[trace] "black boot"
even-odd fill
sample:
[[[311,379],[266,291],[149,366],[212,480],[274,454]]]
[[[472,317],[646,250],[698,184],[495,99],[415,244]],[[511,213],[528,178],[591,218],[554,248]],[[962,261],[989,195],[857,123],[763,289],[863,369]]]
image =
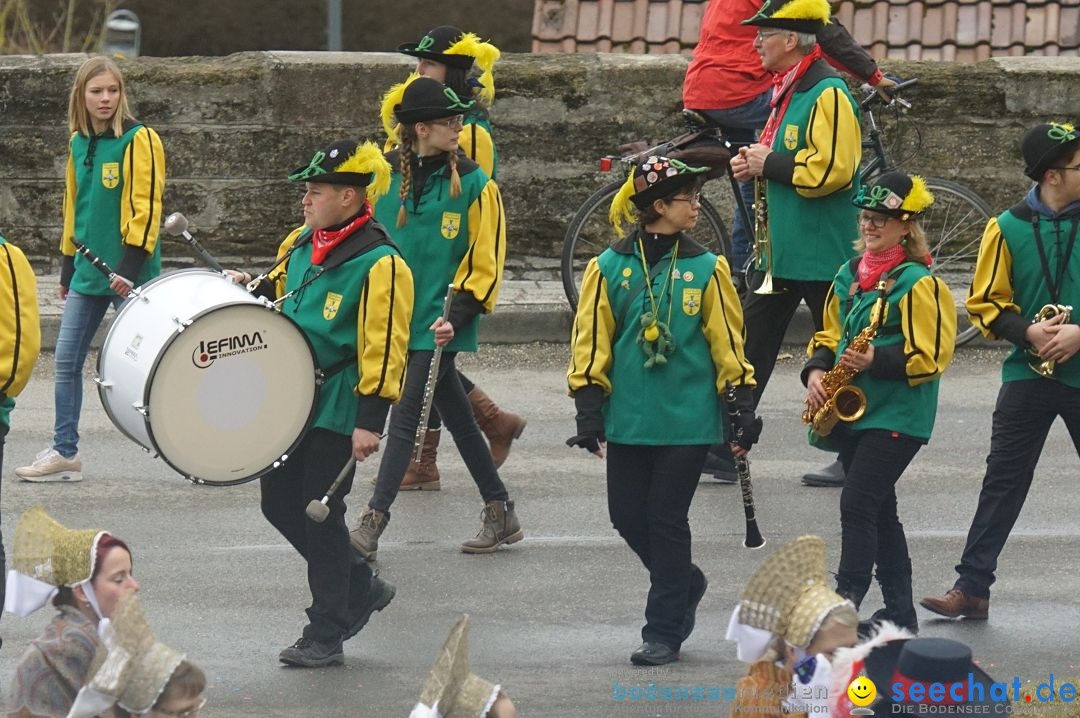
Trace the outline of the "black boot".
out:
[[[817,487],[842,487],[844,483],[845,474],[841,461],[837,460],[827,466],[819,470],[806,473],[802,478],[802,484],[806,486]]]
[[[906,564],[884,571],[879,568],[877,572],[877,579],[881,589],[885,606],[873,614],[869,620],[860,622],[858,635],[870,635],[879,625],[882,620],[887,620],[917,636],[919,630],[918,619],[913,605],[911,564],[909,560]]]
[[[734,458],[731,452],[730,447],[724,444],[714,444],[708,451],[702,470],[702,475],[710,475],[717,481],[721,483],[733,484],[739,481]]]
[[[837,575],[836,591],[839,595],[853,603],[857,612],[862,601],[869,588],[870,576],[866,576],[865,580],[861,580],[855,581],[848,577]]]

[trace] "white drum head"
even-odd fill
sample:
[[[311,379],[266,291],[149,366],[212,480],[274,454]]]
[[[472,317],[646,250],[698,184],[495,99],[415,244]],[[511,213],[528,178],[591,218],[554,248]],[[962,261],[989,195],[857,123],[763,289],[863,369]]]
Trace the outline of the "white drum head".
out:
[[[176,335],[162,353],[151,374],[147,405],[150,438],[162,457],[180,473],[210,484],[233,484],[254,478],[268,470],[295,446],[312,418],[316,397],[315,371],[311,348],[302,333],[289,319],[258,304],[241,304],[219,307],[195,318],[191,325]]]

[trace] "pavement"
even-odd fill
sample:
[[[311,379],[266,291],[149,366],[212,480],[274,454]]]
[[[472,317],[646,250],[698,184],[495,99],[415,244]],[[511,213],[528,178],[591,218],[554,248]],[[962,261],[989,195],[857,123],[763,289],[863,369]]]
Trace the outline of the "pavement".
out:
[[[70,527],[108,527],[130,543],[146,612],[160,639],[186,652],[210,677],[205,717],[406,717],[446,634],[461,611],[471,613],[470,661],[473,672],[504,687],[526,717],[727,716],[731,707],[722,700],[614,700],[616,686],[731,686],[745,671],[723,633],[745,581],[771,550],[804,533],[821,534],[828,544],[828,567],[835,568],[839,555],[839,490],[801,487],[798,476],[831,458],[807,446],[799,418],[803,393],[797,377],[801,361],[780,360],[762,406],[766,434],[752,453],[759,525],[768,543],[760,552],[741,548],[744,524],[738,487],[702,480],[691,511],[695,558],[711,581],[679,663],[653,669],[632,667],[628,655],[639,643],[648,578],[607,519],[604,463],[562,443],[574,432],[574,411],[565,389],[566,345],[531,344],[483,348],[477,356],[463,357],[464,371],[499,403],[527,417],[529,424],[501,472],[517,505],[527,538],[490,556],[465,556],[457,547],[479,529],[481,504],[471,479],[448,440],[439,456],[443,491],[402,493],[380,547],[378,568],[398,589],[397,598],[345,647],[346,666],[313,670],[282,668],[276,654],[299,636],[308,600],[303,563],[260,515],[257,483],[228,488],[192,486],[113,428],[87,379],[81,429],[85,482],[66,486],[15,481],[12,471],[50,443],[52,420],[52,356],[45,355],[13,414],[5,454],[2,519],[9,546],[20,512],[39,503]],[[1079,676],[1076,626],[1080,624],[1080,523],[1080,461],[1060,421],[1046,443],[1030,496],[1000,561],[988,622],[966,623],[935,619],[920,609],[924,636],[948,636],[968,643],[984,669],[997,681],[1062,681]],[[916,597],[941,594],[950,587],[981,484],[1003,349],[962,349],[942,384],[936,434],[899,482],[899,509],[914,556]],[[8,687],[17,658],[50,618],[47,609],[25,619],[3,616],[0,683]],[[369,494],[375,463],[363,463],[349,499],[352,521]],[[862,608],[867,615],[882,604],[874,588]]]

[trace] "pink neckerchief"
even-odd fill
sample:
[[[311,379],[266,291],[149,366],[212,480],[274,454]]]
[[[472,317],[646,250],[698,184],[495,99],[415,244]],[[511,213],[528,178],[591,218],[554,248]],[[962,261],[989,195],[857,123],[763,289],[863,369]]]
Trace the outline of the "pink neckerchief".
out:
[[[815,45],[812,51],[803,58],[799,63],[782,75],[778,74],[774,77],[774,90],[771,102],[772,111],[764,129],[761,134],[759,142],[770,148],[779,126],[780,119],[785,113],[793,94],[793,88],[807,71],[812,63],[823,56],[820,46]]]
[[[905,248],[898,244],[880,252],[866,252],[859,261],[858,268],[858,282],[863,291],[868,291],[875,286],[881,276],[895,268],[906,260]]]
[[[315,230],[313,235],[312,258],[312,265],[320,265],[330,251],[346,238],[362,227],[370,220],[372,215],[370,204],[366,199],[359,215],[345,226],[337,230],[329,230],[323,229]]]

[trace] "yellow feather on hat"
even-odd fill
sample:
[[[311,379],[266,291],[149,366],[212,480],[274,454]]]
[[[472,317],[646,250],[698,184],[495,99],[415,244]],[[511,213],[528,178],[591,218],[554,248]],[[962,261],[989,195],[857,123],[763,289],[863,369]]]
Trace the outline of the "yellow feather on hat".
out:
[[[392,168],[377,145],[369,141],[365,141],[359,145],[356,151],[343,162],[334,168],[334,172],[352,172],[372,175],[372,179],[367,188],[367,198],[373,202],[387,193],[390,187]]]
[[[901,205],[901,209],[910,212],[920,213],[929,207],[934,201],[934,196],[928,189],[924,180],[921,176],[915,175],[911,176],[912,184],[912,188]]]
[[[494,100],[495,92],[492,68],[501,55],[500,49],[489,43],[482,42],[475,33],[464,33],[461,38],[447,49],[443,54],[450,55],[464,55],[473,57],[476,65],[481,68],[482,73],[479,79],[482,86],[477,93],[484,102],[489,104]]]
[[[401,143],[397,131],[399,124],[395,115],[395,108],[401,104],[404,92],[407,86],[421,76],[413,71],[404,82],[392,86],[383,96],[380,113],[382,124],[388,138],[388,144],[395,146]]]
[[[831,10],[828,0],[792,0],[768,17],[772,19],[815,20],[821,20],[826,24],[830,24]]]
[[[625,233],[622,228],[623,224],[636,222],[637,218],[636,210],[630,198],[636,193],[634,182],[633,172],[631,172],[613,199],[609,211],[609,220],[619,237],[623,237]]]

